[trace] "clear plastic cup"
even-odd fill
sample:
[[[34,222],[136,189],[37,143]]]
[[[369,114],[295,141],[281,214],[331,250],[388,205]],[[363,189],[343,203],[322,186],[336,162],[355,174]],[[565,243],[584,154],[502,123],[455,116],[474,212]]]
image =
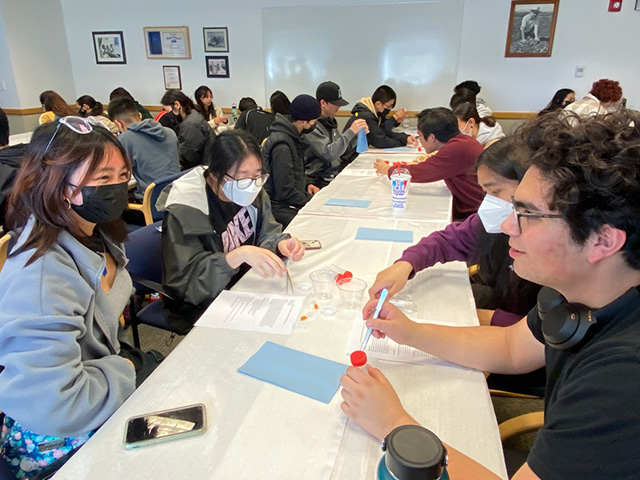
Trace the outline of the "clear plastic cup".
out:
[[[403,168],[397,169],[395,166],[390,177],[391,182],[392,206],[395,209],[402,209],[406,208],[408,193],[411,179],[411,175],[407,169]]]
[[[364,292],[366,290],[367,284],[364,280],[357,278],[346,278],[338,281],[338,288],[340,293],[342,304],[346,309],[355,310],[360,309]]]
[[[312,282],[315,295],[317,300],[326,300],[332,298],[335,290],[334,281],[334,275],[324,270],[319,270],[311,273],[309,276]]]

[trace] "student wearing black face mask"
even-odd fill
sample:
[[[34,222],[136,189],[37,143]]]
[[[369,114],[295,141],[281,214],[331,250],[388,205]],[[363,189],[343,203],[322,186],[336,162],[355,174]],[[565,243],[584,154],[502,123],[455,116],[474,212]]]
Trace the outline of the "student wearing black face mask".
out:
[[[132,283],[125,268],[126,258],[122,243],[126,236],[124,225],[119,218],[127,203],[127,183],[131,175],[131,165],[122,147],[107,129],[80,117],[63,117],[58,122],[46,124],[34,132],[9,201],[8,216],[9,228],[20,232],[0,275],[0,348],[4,370],[0,376],[0,410],[4,411],[3,434],[0,438],[0,453],[8,459],[18,479],[60,465],[71,451],[80,446],[107,420],[163,358],[158,352],[145,353],[130,346],[118,319],[129,299]]]
[[[304,156],[308,145],[302,140],[302,135],[311,133],[315,128],[317,120],[321,114],[320,103],[312,96],[303,94],[296,97],[292,102],[289,108],[290,116],[277,115],[270,128],[270,132],[262,148],[265,171],[270,174],[264,188],[270,196],[273,214],[276,220],[285,227],[290,223],[297,213],[319,189],[305,174]]]
[[[363,129],[367,132],[366,119],[357,119],[344,133],[340,134],[335,116],[342,106],[349,104],[342,96],[340,88],[336,83],[327,80],[318,86],[316,92],[316,99],[320,102],[321,114],[313,134],[304,135],[303,139],[309,146],[305,153],[305,171],[307,176],[312,179],[313,183],[321,187],[327,186],[344,165],[341,160],[343,156],[350,157],[356,150],[356,137],[359,131]]]
[[[402,133],[393,132],[392,129],[400,125],[406,116],[405,110],[401,109],[395,112],[391,118],[387,118],[391,111],[395,106],[397,98],[396,92],[390,87],[386,85],[382,85],[375,90],[374,94],[370,97],[362,97],[355,105],[351,112],[352,114],[345,127],[343,133],[351,127],[352,123],[358,119],[362,119],[366,120],[369,131],[367,135],[368,144],[376,148],[390,148],[406,146],[417,146],[417,140],[412,136]]]

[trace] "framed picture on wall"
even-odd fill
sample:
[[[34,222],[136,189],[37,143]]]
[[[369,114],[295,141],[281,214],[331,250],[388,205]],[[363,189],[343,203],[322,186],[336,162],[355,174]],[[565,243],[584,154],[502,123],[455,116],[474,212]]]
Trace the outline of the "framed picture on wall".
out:
[[[505,53],[505,57],[551,57],[559,0],[512,0],[511,7]]]
[[[207,77],[212,78],[230,78],[229,71],[228,56],[205,56],[207,72]]]
[[[97,64],[126,64],[126,54],[124,45],[123,32],[121,31],[102,31],[100,32],[92,32],[95,56]]]
[[[638,11],[640,11],[640,0],[636,0],[635,6],[635,10]]]
[[[190,59],[191,57],[189,34],[189,28],[186,26],[166,27],[144,27],[144,34],[147,58],[154,59]]]
[[[229,52],[228,31],[227,27],[203,27],[203,35],[205,52]]]
[[[182,90],[180,66],[163,66],[163,72],[164,84],[165,90],[175,89]]]

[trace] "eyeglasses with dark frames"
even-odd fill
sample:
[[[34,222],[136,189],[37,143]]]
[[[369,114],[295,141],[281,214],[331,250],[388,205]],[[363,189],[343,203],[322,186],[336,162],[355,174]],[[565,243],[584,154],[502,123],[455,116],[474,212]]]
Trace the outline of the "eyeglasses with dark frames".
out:
[[[244,178],[236,178],[232,176],[227,174],[226,176],[237,182],[237,185],[240,190],[245,190],[249,188],[254,182],[257,187],[262,187],[266,182],[270,174],[263,174],[256,177]]]
[[[547,213],[549,214],[541,213],[530,213],[532,212],[527,213],[519,212],[514,197],[512,197],[512,206],[514,214],[516,218],[517,226],[518,224],[519,233],[522,233],[521,219],[522,217],[527,218],[563,218],[562,214],[557,214]]]

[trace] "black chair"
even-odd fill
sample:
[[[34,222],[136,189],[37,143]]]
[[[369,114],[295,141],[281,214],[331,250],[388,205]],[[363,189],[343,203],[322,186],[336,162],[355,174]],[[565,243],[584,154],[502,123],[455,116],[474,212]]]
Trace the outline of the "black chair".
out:
[[[138,325],[145,324],[180,335],[186,335],[190,329],[182,325],[177,325],[169,321],[163,310],[161,301],[153,301],[139,310],[135,296],[142,297],[148,294],[158,293],[170,299],[161,285],[163,269],[161,231],[161,222],[159,221],[143,227],[129,234],[129,238],[126,244],[126,250],[129,260],[128,269],[133,281],[135,292],[130,301],[130,317],[135,347],[140,348]]]

